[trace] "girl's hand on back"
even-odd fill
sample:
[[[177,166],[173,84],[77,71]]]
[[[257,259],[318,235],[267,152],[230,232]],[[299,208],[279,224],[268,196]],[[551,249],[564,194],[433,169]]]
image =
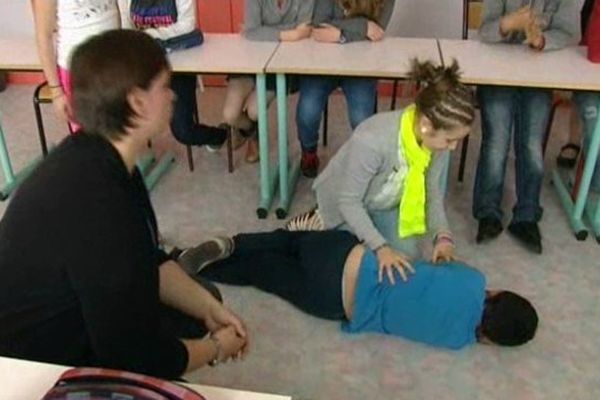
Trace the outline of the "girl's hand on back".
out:
[[[312,29],[312,38],[319,42],[336,43],[340,41],[341,34],[341,30],[331,25],[327,24],[322,24],[317,27]]]
[[[392,284],[395,284],[393,270],[396,269],[405,283],[408,279],[406,270],[414,274],[415,272],[409,261],[409,258],[405,255],[392,249],[388,245],[384,245],[377,249],[376,253],[379,263],[379,273],[378,278],[380,283],[383,282],[383,274],[385,273]]]
[[[367,36],[369,40],[374,41],[379,41],[383,39],[384,37],[384,31],[378,24],[374,22],[369,20],[367,23]]]

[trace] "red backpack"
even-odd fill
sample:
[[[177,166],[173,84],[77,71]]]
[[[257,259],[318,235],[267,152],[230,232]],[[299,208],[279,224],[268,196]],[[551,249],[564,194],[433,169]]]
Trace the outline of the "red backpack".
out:
[[[128,372],[97,368],[74,368],[63,373],[54,387],[41,400],[66,400],[70,399],[85,400],[125,399],[130,400],[206,400],[203,396],[191,389],[165,380]]]

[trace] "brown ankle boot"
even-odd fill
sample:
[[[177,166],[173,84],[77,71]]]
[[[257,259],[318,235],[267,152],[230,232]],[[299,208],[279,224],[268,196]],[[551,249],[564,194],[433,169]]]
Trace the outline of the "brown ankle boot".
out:
[[[254,137],[247,140],[247,145],[245,158],[246,162],[251,163],[256,163],[259,159],[258,138]]]

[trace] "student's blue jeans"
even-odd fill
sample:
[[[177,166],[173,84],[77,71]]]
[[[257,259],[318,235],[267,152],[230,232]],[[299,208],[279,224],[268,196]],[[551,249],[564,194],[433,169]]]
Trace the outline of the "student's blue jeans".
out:
[[[346,99],[350,122],[352,129],[356,128],[362,121],[374,114],[375,110],[377,80],[368,78],[344,78],[313,76],[302,76],[299,80],[299,99],[297,107],[296,120],[299,139],[303,150],[314,151],[318,145],[321,117],[330,95],[336,88],[341,87]]]
[[[577,110],[583,123],[583,146],[586,154],[589,154],[589,148],[594,132],[598,114],[598,107],[600,99],[600,94],[595,92],[574,92],[572,98],[574,103],[576,104]],[[600,156],[596,162],[590,188],[596,192],[600,192]]]
[[[543,158],[542,145],[550,114],[552,98],[552,93],[548,90],[521,88],[482,86],[477,91],[481,111],[482,131],[482,140],[476,175],[473,200],[473,216],[479,220],[486,217],[502,220],[503,214],[501,207],[504,185],[506,165],[511,138],[514,135],[514,142],[517,202],[513,209],[513,222],[536,222],[540,220],[543,212],[540,202],[540,194],[543,177]]]

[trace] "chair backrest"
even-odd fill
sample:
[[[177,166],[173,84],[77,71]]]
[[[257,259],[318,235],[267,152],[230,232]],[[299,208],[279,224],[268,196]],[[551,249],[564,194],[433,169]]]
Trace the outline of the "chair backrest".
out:
[[[395,0],[393,12],[386,30],[386,35],[392,37],[413,37],[436,38],[461,39],[461,26],[463,10],[461,3],[455,0],[450,1],[444,0]]]
[[[474,30],[478,30],[482,22],[482,15],[483,5],[481,1],[475,2],[471,1],[470,3],[469,1],[468,28]]]
[[[483,4],[481,0],[463,0],[463,16],[462,39],[466,40],[471,37],[476,36],[476,32],[479,28],[482,22],[482,16]]]

